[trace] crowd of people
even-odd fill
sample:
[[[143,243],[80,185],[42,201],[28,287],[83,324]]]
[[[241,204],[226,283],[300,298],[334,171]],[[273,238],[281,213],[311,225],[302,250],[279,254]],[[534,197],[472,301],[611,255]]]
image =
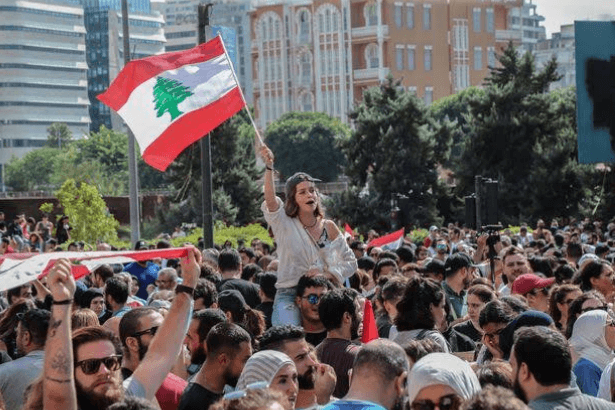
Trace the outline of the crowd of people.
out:
[[[31,283],[6,291],[0,300],[0,409],[26,409],[299,410],[352,410],[615,409],[615,315],[612,310],[615,288],[613,262],[615,255],[615,222],[605,226],[598,221],[552,221],[549,227],[541,220],[531,227],[523,224],[519,231],[481,234],[456,224],[430,227],[428,236],[418,244],[407,240],[394,250],[372,246],[377,234],[371,231],[364,237],[345,235],[325,215],[313,177],[300,172],[287,180],[284,201],[274,195],[272,153],[265,147],[260,151],[266,165],[264,215],[276,242],[272,248],[256,239],[237,248],[226,245],[203,249],[190,246],[186,258],[103,265],[78,281],[71,275],[71,261],[59,259],[47,275]],[[378,338],[362,343],[364,326],[376,326]],[[161,239],[155,248],[170,248],[170,242]]]

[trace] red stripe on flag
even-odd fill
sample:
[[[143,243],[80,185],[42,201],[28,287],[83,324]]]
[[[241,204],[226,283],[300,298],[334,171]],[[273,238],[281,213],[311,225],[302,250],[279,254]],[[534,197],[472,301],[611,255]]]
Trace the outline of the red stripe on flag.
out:
[[[403,236],[404,232],[404,228],[384,236],[374,239],[367,244],[368,247],[373,246],[380,247],[389,243],[399,240],[399,238]]]
[[[363,331],[361,339],[362,344],[368,343],[371,341],[379,338],[376,322],[371,303],[369,299],[366,299],[365,301],[363,321]]]
[[[183,150],[191,144],[201,138],[239,111],[245,106],[239,87],[235,87],[221,98],[206,106],[199,109],[183,115],[169,126],[166,130],[149,145],[143,154],[144,162],[163,172]]]
[[[119,74],[106,91],[97,96],[98,100],[116,111],[118,111],[127,101],[134,89],[146,81],[166,71],[176,69],[186,65],[204,62],[224,54],[224,48],[220,37],[216,37],[208,42],[188,50],[167,53],[160,55],[148,57],[142,59],[130,61]]]

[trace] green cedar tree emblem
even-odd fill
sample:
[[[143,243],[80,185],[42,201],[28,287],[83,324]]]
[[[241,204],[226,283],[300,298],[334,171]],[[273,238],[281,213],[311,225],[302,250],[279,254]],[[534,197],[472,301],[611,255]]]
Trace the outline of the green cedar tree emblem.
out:
[[[157,80],[153,90],[156,113],[157,117],[161,117],[167,111],[171,117],[171,122],[179,116],[184,113],[178,109],[178,105],[188,97],[193,95],[189,87],[184,86],[180,81],[161,77],[157,77]]]

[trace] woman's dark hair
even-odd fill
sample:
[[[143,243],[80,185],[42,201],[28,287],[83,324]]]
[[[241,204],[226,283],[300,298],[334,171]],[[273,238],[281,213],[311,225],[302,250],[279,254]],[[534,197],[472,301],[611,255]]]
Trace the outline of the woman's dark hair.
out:
[[[7,346],[7,352],[12,358],[16,358],[16,329],[18,322],[17,314],[26,312],[37,307],[32,299],[24,299],[12,305],[2,313],[0,320],[0,338]]]
[[[576,273],[576,269],[570,265],[566,263],[557,268],[554,272],[554,276],[556,280],[556,283],[561,284],[566,282],[570,282]]]
[[[556,286],[551,289],[549,300],[549,314],[553,319],[557,326],[559,326],[559,322],[562,318],[562,314],[557,305],[563,303],[565,299],[568,294],[575,291],[580,290],[579,286],[570,284],[562,284],[564,285]]]
[[[575,299],[571,304],[569,308],[565,334],[565,335],[568,340],[571,336],[574,324],[576,320],[582,313],[582,307],[585,302],[592,299],[598,300],[602,305],[604,307],[608,306],[606,300],[603,295],[599,292],[594,290],[589,291],[585,292],[580,296]]]
[[[489,323],[506,324],[510,323],[518,314],[512,309],[510,305],[499,299],[496,299],[486,304],[481,311],[479,315],[479,324],[481,328]]]
[[[407,282],[402,298],[397,305],[398,314],[394,321],[399,331],[404,331],[418,329],[434,329],[436,324],[430,308],[441,304],[444,298],[444,294],[441,286],[435,280],[419,277],[413,277]]]
[[[390,258],[381,258],[376,264],[372,273],[372,275],[374,282],[377,282],[380,276],[380,272],[381,272],[383,267],[390,266],[394,267],[397,271],[398,266],[395,260],[394,260]]]
[[[553,262],[554,262],[552,258],[535,256],[529,259],[528,261],[533,271],[534,272],[538,272],[543,273],[547,277],[553,277]]]
[[[593,286],[590,279],[594,278],[599,277],[603,271],[604,267],[608,266],[606,261],[596,260],[592,260],[584,265],[583,267],[577,274],[573,279],[573,283],[579,285],[584,292],[592,290]]]
[[[468,295],[474,295],[480,299],[483,303],[487,303],[497,298],[492,289],[487,286],[479,284],[477,284],[470,287],[467,292]]]

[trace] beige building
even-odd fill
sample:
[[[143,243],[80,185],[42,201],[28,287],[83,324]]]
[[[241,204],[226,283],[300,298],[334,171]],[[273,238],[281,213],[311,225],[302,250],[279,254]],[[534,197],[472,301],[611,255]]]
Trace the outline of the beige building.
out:
[[[473,85],[481,85],[488,72],[488,67],[496,64],[495,53],[509,42],[510,9],[521,6],[523,0],[446,0],[416,1],[370,0],[257,0],[252,11],[251,25],[254,99],[258,126],[263,128],[288,111],[320,111],[339,118],[348,124],[348,115],[355,103],[361,99],[364,90],[383,81],[389,73],[399,80],[405,89],[414,92],[428,104],[437,99],[449,95]]]

